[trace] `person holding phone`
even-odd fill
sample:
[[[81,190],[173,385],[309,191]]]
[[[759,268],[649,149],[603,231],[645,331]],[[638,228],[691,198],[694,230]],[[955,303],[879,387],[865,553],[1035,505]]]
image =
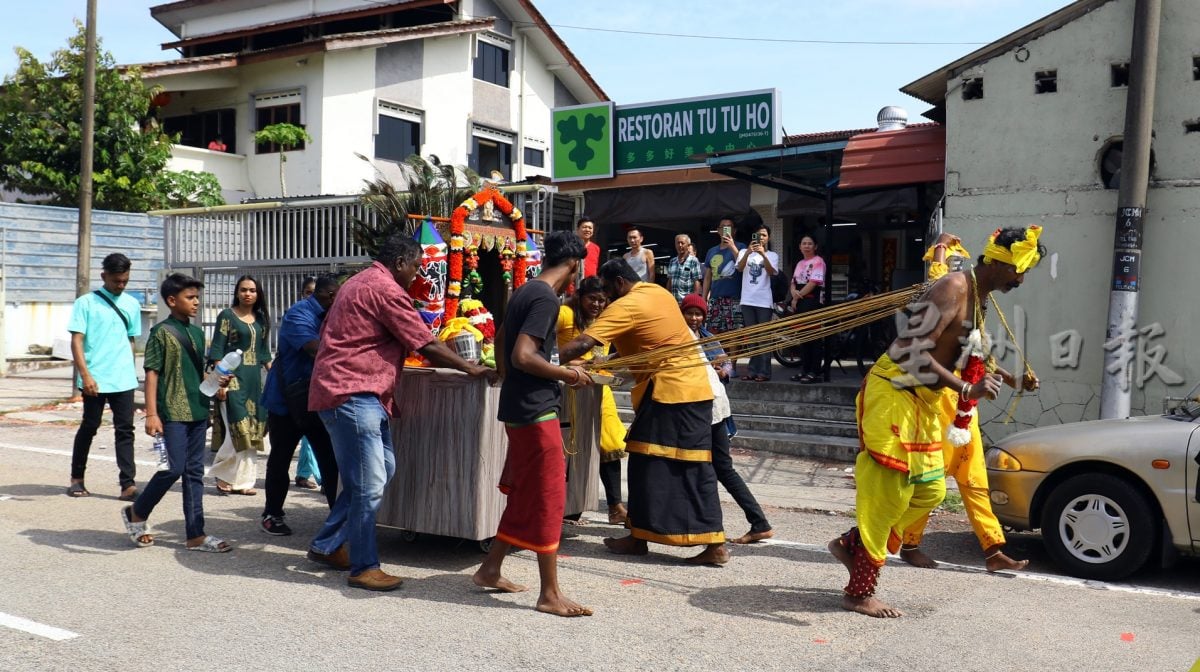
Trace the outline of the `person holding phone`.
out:
[[[747,246],[734,240],[734,221],[727,217],[720,220],[718,227],[719,243],[708,249],[703,263],[701,296],[706,299],[708,308],[705,327],[715,335],[741,328],[743,324],[739,301],[741,293],[741,282],[736,270],[737,254]],[[734,365],[731,375],[736,376],[736,354],[731,348],[727,348],[727,354]]]
[[[752,235],[752,241],[749,247],[738,254],[736,269],[742,273],[740,305],[743,321],[747,327],[769,321],[772,316],[773,299],[771,285],[771,277],[777,275],[780,262],[777,253],[769,250],[770,230],[762,224]],[[771,379],[771,365],[769,352],[750,357],[749,373],[740,378],[745,381],[766,382]]]

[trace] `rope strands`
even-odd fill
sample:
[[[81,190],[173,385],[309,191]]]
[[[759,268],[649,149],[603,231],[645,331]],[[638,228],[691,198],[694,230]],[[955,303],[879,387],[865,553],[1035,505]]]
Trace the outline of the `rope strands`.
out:
[[[590,369],[619,369],[633,373],[650,373],[667,368],[685,368],[708,365],[702,352],[708,345],[718,344],[725,349],[735,351],[739,358],[749,357],[819,339],[864,325],[892,315],[919,296],[928,288],[926,283],[795,315],[781,319],[746,327],[689,343],[656,349],[652,351],[619,357],[600,362],[592,361],[583,365]]]

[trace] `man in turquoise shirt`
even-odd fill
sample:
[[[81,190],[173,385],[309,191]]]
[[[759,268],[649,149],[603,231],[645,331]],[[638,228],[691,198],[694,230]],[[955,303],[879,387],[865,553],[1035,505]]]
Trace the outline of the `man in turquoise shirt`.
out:
[[[135,485],[133,408],[135,390],[138,384],[134,359],[133,341],[141,332],[139,303],[123,292],[129,280],[131,262],[124,254],[112,253],[102,261],[103,287],[76,299],[68,326],[72,335],[71,350],[78,374],[76,383],[83,393],[83,420],[74,440],[71,470],[71,482],[67,492],[72,497],[90,496],[83,482],[91,443],[99,427],[106,402],[112,411],[115,431],[115,453],[119,471],[120,500],[133,501],[138,494]]]

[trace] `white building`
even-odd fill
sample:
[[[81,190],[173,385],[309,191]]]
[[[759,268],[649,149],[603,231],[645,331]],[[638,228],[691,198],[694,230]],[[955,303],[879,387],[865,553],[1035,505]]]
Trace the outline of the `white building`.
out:
[[[390,177],[398,177],[393,164],[412,154],[436,155],[443,164],[466,164],[486,177],[496,170],[511,182],[549,173],[550,109],[556,106],[607,100],[605,94],[529,0],[279,0],[186,0],[152,7],[151,15],[180,38],[163,46],[181,51],[183,58],[142,65],[146,81],[165,88],[158,114],[168,132],[181,134],[170,168],[213,171],[230,200],[280,196],[279,159],[272,146],[254,144],[253,132],[273,122],[301,124],[313,137],[313,142],[286,154],[287,195],[356,194],[375,171],[356,155],[368,157]],[[223,153],[206,149],[219,136],[227,148]]]
[[[1031,361],[1045,383],[1042,391],[1018,404],[1016,424],[993,423],[984,428],[994,436],[1025,426],[1098,418],[1112,270],[1120,144],[1124,123],[1135,0],[1080,0],[904,87],[902,91],[937,106],[930,116],[944,119],[947,126],[945,228],[963,236],[970,251],[978,255],[988,234],[998,227],[1042,223],[1052,257],[1027,276],[1025,286],[999,300]],[[1200,352],[1191,340],[1192,330],[1200,327],[1200,309],[1185,293],[1197,276],[1193,258],[1200,245],[1200,228],[1193,226],[1200,208],[1200,52],[1195,26],[1200,25],[1200,4],[1192,0],[1163,0],[1154,120],[1153,165],[1145,219],[1140,278],[1139,336],[1130,350],[1134,413],[1160,411],[1163,395],[1180,395],[1200,377]],[[993,335],[1002,331],[994,316],[987,323]],[[1003,416],[1003,409],[993,407],[980,417]],[[1005,365],[1014,366],[1016,357],[1008,350]]]

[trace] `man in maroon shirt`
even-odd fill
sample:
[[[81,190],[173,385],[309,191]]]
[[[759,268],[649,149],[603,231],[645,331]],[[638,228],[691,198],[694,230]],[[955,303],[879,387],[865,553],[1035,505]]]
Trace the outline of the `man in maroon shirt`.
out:
[[[308,552],[309,560],[350,572],[348,585],[381,592],[398,588],[403,579],[381,571],[375,535],[376,513],[395,466],[388,419],[399,410],[392,395],[408,354],[416,350],[435,365],[457,369],[495,383],[496,375],[492,369],[465,361],[432,336],[406,292],[418,270],[421,248],[413,238],[396,233],[384,242],[371,266],[352,277],[340,290],[325,319],[310,386],[309,409],[317,412],[329,433],[338,462],[343,488]]]

